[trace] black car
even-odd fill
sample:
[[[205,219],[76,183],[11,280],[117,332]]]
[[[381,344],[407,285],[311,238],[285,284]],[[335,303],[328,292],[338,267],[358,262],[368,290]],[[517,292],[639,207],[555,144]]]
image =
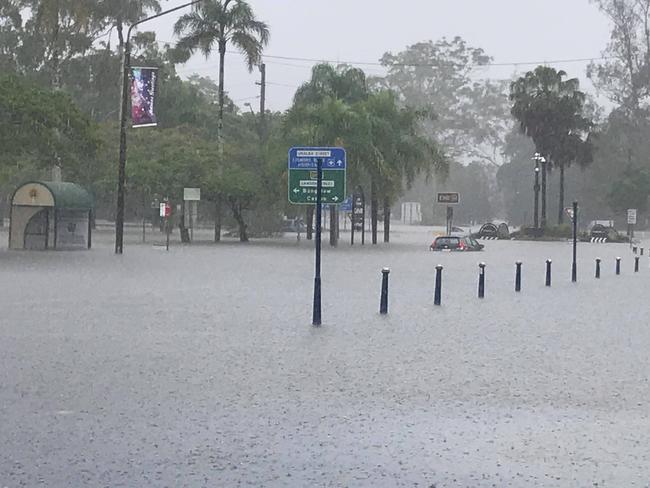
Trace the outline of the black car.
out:
[[[457,251],[462,252],[481,251],[484,247],[483,245],[477,242],[474,238],[466,236],[465,237],[449,236],[440,236],[435,239],[430,246],[430,251]]]

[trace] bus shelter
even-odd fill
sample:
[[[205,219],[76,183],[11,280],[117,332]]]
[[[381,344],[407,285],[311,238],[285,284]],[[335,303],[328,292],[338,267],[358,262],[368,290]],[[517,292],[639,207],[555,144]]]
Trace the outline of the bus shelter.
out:
[[[43,250],[52,249],[90,249],[92,240],[91,228],[93,205],[92,196],[82,187],[72,182],[56,182],[36,181],[24,184],[15,190],[11,200],[9,243],[9,249]]]

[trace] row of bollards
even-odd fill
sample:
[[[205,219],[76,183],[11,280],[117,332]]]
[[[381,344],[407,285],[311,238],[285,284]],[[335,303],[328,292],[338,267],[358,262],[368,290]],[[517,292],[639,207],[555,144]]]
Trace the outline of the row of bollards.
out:
[[[384,315],[388,314],[388,289],[390,268],[382,268],[382,281],[380,303],[380,314]],[[434,306],[441,306],[442,300],[442,281],[443,265],[437,265],[436,270],[434,296]],[[482,262],[479,264],[478,299],[485,299],[486,272],[486,264]],[[515,264],[515,292],[521,292],[522,288],[522,262],[518,260]],[[547,259],[546,264],[545,287],[552,287],[552,259]],[[595,279],[601,279],[601,266],[602,260],[598,257],[596,260]],[[621,275],[621,264],[622,258],[616,257],[616,275]],[[638,274],[640,265],[640,257],[635,257],[634,272]]]

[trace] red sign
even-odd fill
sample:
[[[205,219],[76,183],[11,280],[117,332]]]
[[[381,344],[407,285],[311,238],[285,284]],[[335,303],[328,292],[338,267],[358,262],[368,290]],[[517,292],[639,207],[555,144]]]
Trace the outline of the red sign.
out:
[[[172,210],[171,203],[167,202],[164,202],[160,204],[160,216],[165,218],[169,218],[171,216]]]

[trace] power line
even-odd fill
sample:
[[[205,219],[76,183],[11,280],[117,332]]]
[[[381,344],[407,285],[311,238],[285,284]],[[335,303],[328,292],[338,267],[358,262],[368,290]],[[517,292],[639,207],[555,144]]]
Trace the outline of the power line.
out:
[[[437,67],[438,65],[434,63],[388,63],[364,61],[342,60],[325,59],[266,54],[262,54],[264,59],[273,59],[285,61],[292,61],[312,63],[345,64],[351,65],[380,67],[386,69],[393,67]],[[472,69],[479,69],[489,67],[511,67],[540,65],[582,63],[586,62],[603,61],[616,59],[616,56],[603,56],[599,55],[594,57],[533,61],[501,62],[491,62],[478,65]],[[228,54],[244,55],[242,52],[236,51],[227,51]],[[158,40],[157,43],[172,44],[175,42]],[[287,66],[300,67],[299,65],[291,65],[287,64]],[[218,64],[213,65],[218,67]]]

